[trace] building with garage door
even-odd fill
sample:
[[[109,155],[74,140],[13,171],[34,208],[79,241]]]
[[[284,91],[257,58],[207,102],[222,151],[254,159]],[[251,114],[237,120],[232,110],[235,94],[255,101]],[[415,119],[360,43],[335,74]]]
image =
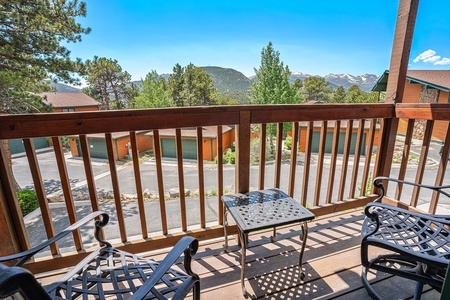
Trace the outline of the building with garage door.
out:
[[[320,144],[320,134],[323,121],[313,121],[313,136],[311,142],[311,151],[314,153],[318,153]],[[334,137],[334,129],[336,121],[327,122],[325,153],[332,153],[332,145]],[[306,148],[307,138],[308,122],[300,122],[299,125],[300,130],[299,149],[300,152],[305,152]],[[342,120],[340,126],[338,150],[338,154],[343,154],[346,137],[347,126],[349,122],[346,120]],[[358,130],[360,124],[358,120],[354,120],[352,127],[352,131],[350,147],[350,154],[354,154],[356,145]],[[370,127],[370,121],[366,121],[364,124],[361,152],[365,153],[369,141],[366,137],[369,135]],[[375,128],[374,141],[374,145],[378,145],[378,139],[380,127],[378,123]]]
[[[43,102],[48,105],[51,105],[53,112],[65,112],[98,111],[100,103],[82,92],[46,92],[39,95],[43,97]],[[12,139],[7,141],[12,155],[25,152],[22,140],[20,139]],[[50,138],[41,137],[32,139],[34,144],[35,149],[40,149],[52,146]]]
[[[130,132],[116,132],[112,134],[114,156],[116,160],[121,160],[127,158],[127,156],[131,157],[130,146]],[[94,158],[107,159],[108,157],[105,136],[104,134],[91,134],[87,135],[88,145],[90,153],[90,157]],[[151,150],[153,147],[153,138],[145,134],[149,131],[142,131],[140,132],[136,132],[137,147],[139,153]],[[77,157],[81,157],[82,155],[79,138],[78,136],[69,136],[72,156]]]
[[[202,128],[203,160],[211,161],[214,160],[217,155],[217,126],[206,126]],[[183,159],[197,159],[197,128],[182,128],[181,130]],[[165,157],[176,158],[176,148],[175,129],[164,129],[159,131],[162,156]],[[231,147],[231,145],[235,140],[235,129],[229,126],[222,126],[222,144],[223,150]],[[153,132],[151,132],[146,135],[153,137]]]

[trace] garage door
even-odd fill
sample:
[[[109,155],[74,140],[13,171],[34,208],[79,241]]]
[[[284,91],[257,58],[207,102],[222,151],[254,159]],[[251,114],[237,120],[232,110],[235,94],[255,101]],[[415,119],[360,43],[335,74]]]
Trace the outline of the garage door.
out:
[[[318,153],[319,149],[320,139],[320,132],[315,131],[313,134],[312,149],[312,153]],[[327,132],[325,151],[325,153],[332,153],[332,145],[334,134],[333,132]],[[344,150],[346,133],[341,131],[340,135],[339,140],[338,154],[343,154]],[[353,132],[351,137],[350,154],[353,155],[355,151],[356,145],[357,133]],[[362,154],[365,154],[365,148],[366,134],[364,134],[362,144],[361,150]]]
[[[13,140],[8,140],[8,143],[10,148],[11,154],[15,154],[25,152],[25,149],[23,145],[22,139],[11,139]],[[33,138],[32,141],[33,139],[34,146],[36,150],[49,147],[49,143],[47,138]]]
[[[175,139],[169,138],[162,138],[161,141],[162,155],[163,157],[167,157],[176,158],[176,146]],[[188,159],[197,159],[197,155],[196,140],[182,140],[183,158]]]
[[[88,142],[90,154],[90,157],[95,158],[99,158],[106,159],[108,158],[106,146],[106,143],[104,139],[89,139]]]

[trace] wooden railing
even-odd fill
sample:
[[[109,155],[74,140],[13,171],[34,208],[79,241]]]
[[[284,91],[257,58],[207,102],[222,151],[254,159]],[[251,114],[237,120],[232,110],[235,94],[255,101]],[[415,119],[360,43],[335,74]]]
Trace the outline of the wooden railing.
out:
[[[98,199],[95,176],[89,152],[88,134],[104,134],[107,148],[109,171],[114,196],[113,217],[117,219],[118,245],[130,251],[139,252],[171,246],[183,235],[191,235],[201,240],[205,240],[223,236],[222,206],[219,198],[226,192],[224,185],[224,165],[220,154],[217,158],[217,167],[214,171],[217,179],[215,202],[215,216],[208,215],[205,181],[205,167],[202,157],[202,126],[217,126],[217,152],[222,153],[222,126],[230,125],[236,127],[236,157],[234,190],[238,192],[275,187],[279,187],[298,200],[318,216],[362,206],[377,197],[367,185],[381,170],[386,154],[376,150],[375,146],[389,139],[382,134],[384,124],[396,116],[400,118],[449,119],[449,108],[423,109],[430,114],[424,116],[416,106],[410,113],[409,106],[399,106],[396,113],[394,104],[356,104],[352,105],[284,105],[199,107],[163,109],[114,111],[0,116],[0,140],[23,138],[29,166],[38,198],[44,227],[48,238],[56,233],[39,165],[39,160],[30,138],[47,136],[52,139],[61,188],[69,222],[73,224],[77,219],[76,207],[72,196],[71,185],[61,142],[63,136],[78,136],[89,195],[91,210],[101,210],[105,204]],[[29,249],[34,238],[28,234],[13,186],[14,175],[10,167],[5,149],[1,146],[0,174],[1,180],[0,190],[2,239],[9,247],[2,248],[1,254]],[[178,185],[173,187],[180,189],[178,216],[181,225],[175,229],[168,220],[167,202],[165,196],[164,172],[166,168],[162,157],[159,130],[175,129],[177,159]],[[188,220],[189,210],[185,188],[185,168],[182,157],[182,142],[181,128],[197,127],[197,158],[198,195],[195,199],[199,209],[194,220]],[[146,187],[139,160],[136,133],[144,130],[152,131],[156,174],[152,180],[157,181],[158,191],[157,208],[149,215],[142,192]],[[72,264],[86,254],[82,233],[76,232],[73,236],[74,251],[67,253],[55,245],[51,248],[49,257],[36,259],[28,268],[39,272]],[[120,178],[114,154],[112,136],[113,132],[130,132],[133,178]],[[121,200],[121,187],[124,181],[134,181],[137,193],[137,212],[140,223],[131,225],[139,228],[139,237],[131,236],[127,230],[127,213]],[[275,144],[275,158],[273,163],[264,160],[270,133],[269,124],[276,127]],[[292,150],[288,159],[283,159],[283,127],[287,125],[292,133]],[[253,154],[251,138],[259,136],[259,164],[252,161]],[[155,215],[160,215],[160,229],[156,234],[148,229],[148,222]],[[443,180],[446,164],[446,159],[441,164],[436,182]],[[399,178],[403,177],[408,163],[406,159],[401,165]],[[438,201],[435,196],[430,207],[431,212],[436,206]],[[407,133],[405,140],[405,152],[411,139]],[[447,141],[442,152],[448,156],[449,146]],[[430,140],[426,134],[424,150]],[[425,164],[421,161],[419,169],[424,170]],[[236,228],[232,227],[230,233],[236,232]],[[46,264],[50,258],[53,264]],[[417,201],[410,204],[416,207]],[[418,174],[417,181],[422,179]]]

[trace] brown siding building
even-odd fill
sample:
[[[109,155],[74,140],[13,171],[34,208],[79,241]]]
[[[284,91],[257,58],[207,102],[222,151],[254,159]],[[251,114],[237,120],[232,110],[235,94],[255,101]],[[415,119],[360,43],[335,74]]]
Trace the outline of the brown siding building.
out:
[[[404,91],[404,96],[401,103],[441,103],[450,104],[450,97],[449,93],[450,89],[450,70],[408,70],[406,78],[407,79]],[[432,139],[444,142],[447,129],[447,122],[441,121],[436,121],[433,128]],[[386,91],[386,89],[389,72],[385,71],[371,91]],[[414,133],[414,137],[421,138],[425,124],[425,120],[416,120]],[[400,119],[398,133],[401,134],[406,134],[407,122],[408,121]]]
[[[99,110],[100,103],[94,99],[83,93],[77,92],[46,92],[46,93],[39,94],[44,97],[44,103],[48,104],[52,106],[54,112],[70,112],[91,111],[95,111]]]

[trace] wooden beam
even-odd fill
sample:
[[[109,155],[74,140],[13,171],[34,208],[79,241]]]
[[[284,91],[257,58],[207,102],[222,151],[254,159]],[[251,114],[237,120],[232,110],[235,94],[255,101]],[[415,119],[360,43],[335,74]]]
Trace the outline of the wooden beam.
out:
[[[386,94],[386,103],[401,103],[403,99],[404,90],[406,79],[406,75],[410,53],[418,7],[419,0],[400,0],[395,31],[389,71],[389,75]],[[382,134],[383,141],[380,146],[378,155],[382,155],[383,159],[378,160],[379,164],[376,169],[379,173],[374,176],[389,176],[392,162],[396,136],[398,128],[398,118],[393,118],[385,123],[383,135]]]

